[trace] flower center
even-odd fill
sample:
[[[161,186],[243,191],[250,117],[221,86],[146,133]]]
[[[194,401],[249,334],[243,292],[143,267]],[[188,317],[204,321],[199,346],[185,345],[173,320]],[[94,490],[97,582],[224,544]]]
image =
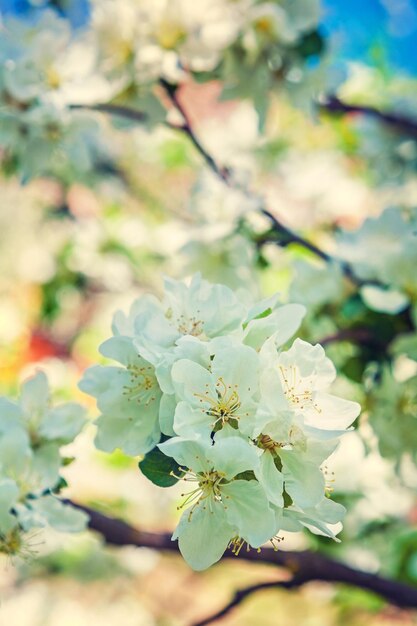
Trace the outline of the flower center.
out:
[[[254,23],[255,30],[271,38],[274,34],[274,25],[273,21],[270,17],[266,16],[262,16],[257,19]]]
[[[153,367],[149,365],[140,367],[136,365],[130,365],[127,369],[130,375],[130,384],[123,387],[123,395],[127,397],[128,401],[134,400],[140,404],[143,403],[147,406],[156,399],[155,394],[155,389],[157,385]]]
[[[190,505],[192,506],[189,514],[189,521],[195,508],[202,501],[209,499],[208,504],[210,508],[212,502],[222,502],[221,489],[221,483],[224,479],[224,475],[214,470],[196,473],[191,469],[179,468],[183,476],[176,476],[172,471],[171,474],[176,477],[186,482],[197,483],[197,487],[189,492],[182,493],[181,496],[185,498],[183,502],[177,508],[178,511]]]
[[[190,335],[195,337],[202,336],[204,329],[204,322],[196,317],[187,317],[182,314],[174,318],[173,312],[170,307],[165,314],[166,318],[172,322],[172,323],[182,335]]]
[[[299,371],[297,366],[292,365],[288,367],[280,366],[278,368],[281,381],[284,393],[289,403],[293,408],[301,410],[308,408],[312,408],[319,413],[322,412],[319,406],[315,403],[313,398],[312,381],[309,379],[304,379],[300,376]]]
[[[47,69],[46,74],[46,81],[48,86],[52,89],[57,89],[60,87],[61,83],[61,78],[59,74],[56,69],[52,66]]]
[[[186,34],[182,26],[174,21],[165,18],[159,22],[155,35],[158,43],[163,49],[172,50],[181,43],[186,38]]]
[[[227,385],[221,376],[217,381],[215,386],[216,394],[215,398],[211,397],[208,388],[203,395],[198,393],[194,394],[202,403],[207,403],[208,407],[202,409],[203,412],[210,416],[215,418],[211,428],[215,429],[216,426],[222,426],[231,420],[238,420],[240,416],[238,412],[241,406],[237,385]]]

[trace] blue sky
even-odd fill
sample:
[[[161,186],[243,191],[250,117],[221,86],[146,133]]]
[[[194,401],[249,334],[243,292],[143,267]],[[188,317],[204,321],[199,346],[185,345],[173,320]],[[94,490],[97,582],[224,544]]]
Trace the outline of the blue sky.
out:
[[[373,64],[384,61],[394,69],[401,69],[409,73],[417,74],[417,0],[324,0],[324,10],[323,29],[327,34],[331,33],[337,53],[337,58],[345,60],[363,60]]]
[[[30,16],[42,10],[43,8],[52,6],[62,15],[68,18],[74,27],[82,26],[88,20],[89,14],[89,0],[57,0],[53,1],[45,0],[0,0],[0,12],[5,14],[10,13],[26,16]]]

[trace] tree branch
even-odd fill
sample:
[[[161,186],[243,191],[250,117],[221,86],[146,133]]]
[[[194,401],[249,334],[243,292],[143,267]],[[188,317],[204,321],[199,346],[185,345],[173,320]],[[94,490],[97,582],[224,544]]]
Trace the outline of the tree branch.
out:
[[[177,95],[177,86],[169,83],[163,79],[161,79],[160,84],[164,89],[174,107],[180,114],[183,119],[183,122],[180,126],[170,125],[171,128],[178,130],[186,134],[213,173],[224,183],[228,186],[232,186],[231,171],[227,168],[221,167],[204,147],[194,132],[187,113],[181,103]]]
[[[260,553],[255,550],[241,551],[238,558],[229,550],[224,554],[223,559],[241,558],[245,561],[267,563],[289,569],[294,576],[297,586],[312,580],[343,583],[362,588],[380,595],[389,602],[398,606],[408,608],[417,608],[417,588],[403,583],[358,570],[318,553],[310,551],[276,551],[271,548],[264,548]],[[134,528],[124,521],[109,517],[88,507],[78,504],[70,503],[74,506],[86,512],[90,516],[89,528],[102,534],[108,544],[120,546],[131,545],[150,548],[160,551],[179,552],[177,541],[171,541],[171,534],[145,532]]]
[[[271,221],[271,230],[256,241],[258,246],[270,243],[284,247],[294,243],[303,247],[324,261],[337,263],[341,268],[345,276],[355,284],[360,286],[365,283],[356,277],[350,265],[324,251],[310,241],[299,235],[286,226],[266,208],[262,207],[259,211]],[[178,87],[160,78],[159,83],[164,90],[173,106],[180,114],[183,120],[182,125],[168,124],[170,128],[184,133],[189,139],[212,172],[229,188],[235,187],[232,169],[220,166],[215,159],[205,148],[194,131],[186,111],[180,101],[177,94]],[[359,112],[374,116],[401,129],[415,130],[417,137],[417,124],[408,119],[392,114],[384,114],[369,107],[360,107],[344,104],[335,97],[331,97],[319,107],[331,112]],[[132,121],[143,122],[147,117],[145,113],[124,106],[108,104],[89,105],[73,104],[69,108],[93,110],[123,117]]]
[[[417,138],[417,119],[413,119],[399,114],[386,112],[380,110],[372,107],[361,105],[353,105],[345,103],[335,96],[330,96],[322,103],[318,105],[320,109],[332,114],[361,114],[373,118],[386,125],[391,127],[396,131],[410,137]]]
[[[183,133],[187,136],[211,171],[228,187],[234,188],[232,172],[229,168],[220,166],[214,158],[205,148],[195,133],[186,111],[182,105],[177,95],[177,86],[169,83],[162,78],[159,83],[164,90],[173,106],[180,114],[183,120],[182,125],[168,124],[170,128]],[[345,275],[353,281],[357,282],[349,266],[341,261],[333,258],[328,254],[284,225],[266,208],[262,208],[261,212],[271,221],[271,231],[264,237],[258,239],[257,244],[259,246],[269,242],[284,247],[292,243],[297,243],[317,256],[327,262],[333,261],[339,263]],[[87,105],[79,104],[72,104],[69,109],[82,109],[96,111],[118,116],[137,122],[142,122],[146,120],[146,114],[124,106],[108,104]],[[277,236],[272,236],[273,232]]]
[[[205,626],[224,617],[236,607],[242,603],[247,597],[259,591],[274,588],[280,588],[289,589],[300,586],[304,581],[295,577],[293,579],[286,581],[276,581],[260,583],[255,585],[249,586],[240,590],[236,591],[230,602],[217,612],[200,621],[194,623],[192,626]]]
[[[94,105],[82,104],[72,104],[68,107],[73,110],[87,110],[100,112],[120,117],[138,122],[143,122],[147,119],[147,115],[140,111],[125,106],[112,104],[98,104]]]
[[[348,341],[354,343],[361,343],[382,346],[386,344],[378,339],[378,338],[371,333],[369,328],[349,328],[347,329],[342,329],[338,332],[331,335],[328,335],[322,338],[317,342],[324,347],[329,344],[344,341]]]
[[[330,262],[333,261],[332,257],[327,253],[323,251],[312,243],[301,237],[285,226],[271,213],[266,208],[261,209],[262,214],[269,218],[271,222],[273,232],[284,234],[284,239],[278,241],[272,237],[266,237],[256,243],[276,243],[283,247],[291,243],[296,243],[302,246],[326,262]]]
[[[351,280],[356,283],[358,282],[349,265],[338,259],[331,256],[309,241],[297,234],[287,227],[275,216],[264,207],[259,211],[271,221],[271,231],[264,237],[258,239],[256,243],[259,246],[269,242],[284,247],[292,243],[296,243],[308,250],[326,262],[335,262],[339,264],[344,274]],[[210,169],[224,184],[231,188],[235,186],[233,180],[233,174],[231,169],[227,167],[221,167],[210,153],[204,147],[195,133],[193,129],[187,113],[181,103],[177,95],[177,86],[171,84],[164,80],[160,80],[160,84],[164,89],[174,107],[180,114],[184,121],[182,125],[178,126],[171,125],[170,127],[180,131],[187,135]],[[274,232],[277,236],[271,236]]]

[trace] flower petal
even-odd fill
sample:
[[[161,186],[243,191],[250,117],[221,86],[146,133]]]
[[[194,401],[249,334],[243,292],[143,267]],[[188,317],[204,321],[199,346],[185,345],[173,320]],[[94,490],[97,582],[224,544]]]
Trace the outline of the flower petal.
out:
[[[225,474],[226,478],[229,480],[233,479],[239,473],[250,470],[254,471],[258,468],[259,464],[258,448],[252,445],[247,441],[239,437],[228,437],[216,441],[215,445],[210,447],[207,453],[213,463],[215,469]]]
[[[276,532],[276,521],[274,512],[270,507],[265,492],[259,483],[255,481],[236,480],[222,487],[222,494],[225,498],[227,519],[231,525],[236,526],[238,530],[238,535],[248,542],[253,547],[259,547],[274,536]]]
[[[283,496],[284,478],[282,473],[277,468],[274,462],[274,457],[267,449],[262,455],[260,459],[260,466],[256,474],[256,476],[263,487],[265,491],[269,501],[279,507],[283,507],[284,503]]]
[[[201,503],[196,506],[190,515],[190,511],[185,511],[174,534],[173,539],[178,537],[180,550],[185,560],[194,570],[199,571],[206,569],[219,560],[225,551],[230,541],[236,533],[233,527],[227,521],[223,505],[213,501],[210,506],[205,506]]]
[[[22,384],[20,404],[24,413],[30,419],[34,414],[38,415],[47,410],[49,403],[49,390],[47,377],[44,372],[39,371],[32,377],[28,379]]]
[[[256,350],[260,349],[266,340],[273,336],[274,340],[276,346],[280,346],[287,342],[293,335],[299,327],[306,311],[304,306],[297,304],[291,304],[280,307],[267,316],[262,318],[251,320],[246,327],[243,340],[245,344],[252,347]]]

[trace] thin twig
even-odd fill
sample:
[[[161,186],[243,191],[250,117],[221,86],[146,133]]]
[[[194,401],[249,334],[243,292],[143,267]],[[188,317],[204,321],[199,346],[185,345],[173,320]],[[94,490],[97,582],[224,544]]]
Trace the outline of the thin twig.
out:
[[[293,244],[298,244],[326,262],[333,262],[338,264],[347,278],[357,285],[364,284],[355,275],[350,265],[324,251],[308,240],[292,231],[267,209],[264,207],[259,210],[271,221],[271,229],[263,236],[257,239],[258,246],[270,243],[283,247]],[[160,78],[160,85],[165,91],[171,103],[180,114],[183,120],[182,125],[166,124],[172,129],[182,132],[187,136],[212,172],[229,188],[235,187],[231,168],[220,166],[214,158],[203,145],[194,131],[187,113],[177,95],[178,87]],[[108,104],[88,105],[75,104],[69,106],[74,109],[84,109],[93,110],[123,117],[132,121],[143,122],[147,117],[145,113],[124,106]],[[331,101],[336,110],[336,103],[343,104],[335,99],[330,99],[328,105]],[[368,111],[366,107],[361,108]]]
[[[357,570],[323,555],[312,551],[293,551],[275,550],[271,548],[264,548],[259,552],[255,550],[241,551],[238,558],[228,549],[222,559],[234,559],[239,558],[251,562],[265,563],[286,568],[296,577],[297,581],[302,579],[303,583],[311,580],[343,583],[355,586],[378,594],[389,602],[401,607],[417,609],[417,588],[398,581],[392,580],[373,574]],[[153,533],[141,531],[120,520],[105,515],[88,507],[72,503],[76,507],[86,512],[89,516],[89,528],[100,532],[108,544],[121,546],[128,545],[151,548],[160,551],[179,552],[178,543],[171,540],[171,535],[167,533]]]
[[[272,224],[272,231],[281,233],[285,238],[278,244],[284,247],[290,243],[298,243],[326,262],[330,262],[334,260],[329,254],[323,251],[315,245],[301,237],[285,226],[271,213],[266,209],[262,208],[260,212],[270,219]],[[271,237],[268,241],[272,243],[278,243]],[[269,239],[265,238],[262,243],[266,243]]]
[[[324,102],[319,104],[319,108],[331,114],[359,114],[373,118],[386,125],[391,127],[396,131],[410,137],[417,138],[417,120],[406,116],[394,113],[386,112],[380,110],[369,106],[350,104],[345,103],[335,96],[329,96]]]
[[[88,110],[95,111],[117,116],[137,122],[142,123],[147,119],[147,115],[140,111],[125,106],[112,104],[98,104],[94,105],[82,104],[73,104],[68,107],[74,110]]]
[[[173,85],[162,79],[161,78],[160,83],[164,89],[174,107],[180,114],[183,119],[183,123],[179,126],[171,125],[171,128],[181,131],[188,136],[190,140],[211,170],[220,180],[228,186],[232,186],[231,171],[227,168],[221,167],[205,148],[193,130],[192,125],[188,116],[177,95],[177,86]]]
[[[210,153],[205,148],[195,133],[187,113],[180,101],[177,94],[177,87],[162,79],[160,82],[174,108],[180,113],[183,121],[180,125],[172,124],[166,124],[172,129],[184,133],[189,139],[212,172],[229,188],[233,187],[232,171],[226,167],[221,167]],[[292,231],[278,220],[272,213],[263,207],[261,211],[271,222],[271,229],[265,236],[257,240],[257,246],[270,242],[283,247],[296,242],[326,262],[334,261],[338,262],[347,276],[356,282],[352,272],[347,264],[332,258],[329,254],[323,251],[307,240]],[[75,110],[79,109],[92,110],[118,116],[141,123],[147,118],[146,114],[124,106],[108,104],[87,105],[81,104],[74,104],[69,107]]]
[[[187,135],[210,169],[223,183],[232,188],[235,186],[233,181],[232,170],[227,167],[221,167],[210,153],[205,148],[195,133],[186,111],[182,105],[177,95],[177,87],[161,79],[160,84],[165,90],[170,100],[175,108],[180,114],[184,121],[180,126],[171,125],[171,127],[182,132]],[[327,262],[333,261],[338,263],[346,276],[355,282],[357,282],[349,266],[345,263],[337,259],[332,257],[312,243],[295,233],[283,224],[269,211],[264,207],[259,210],[271,221],[271,230],[266,237],[257,240],[258,246],[268,242],[284,247],[292,243],[297,243],[323,260]],[[271,237],[272,231],[278,237]]]
[[[338,332],[331,335],[328,335],[319,340],[318,343],[323,346],[342,341],[347,341],[355,343],[373,344],[380,345],[385,345],[385,343],[380,341],[379,339],[372,334],[369,328],[351,328],[349,329],[343,329]]]
[[[192,626],[205,626],[224,617],[243,602],[246,598],[259,591],[276,588],[290,589],[302,585],[305,581],[301,578],[294,577],[293,579],[286,581],[277,581],[261,583],[249,586],[240,590],[236,591],[230,602],[217,612],[200,621],[194,623]]]

